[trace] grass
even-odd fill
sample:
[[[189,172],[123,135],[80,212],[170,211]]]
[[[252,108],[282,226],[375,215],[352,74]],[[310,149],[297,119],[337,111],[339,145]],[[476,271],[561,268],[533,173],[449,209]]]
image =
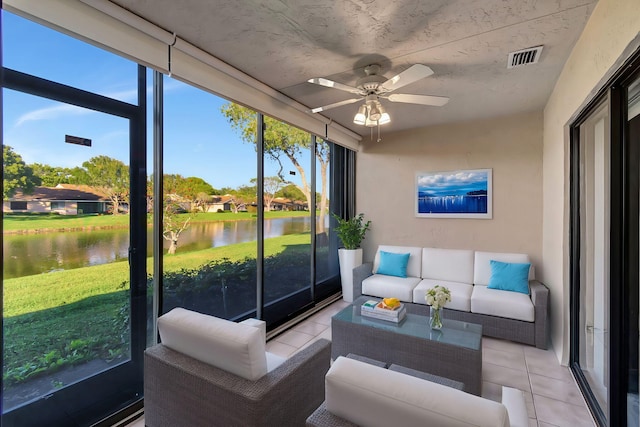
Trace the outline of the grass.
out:
[[[78,229],[111,228],[124,228],[129,226],[129,216],[125,214],[115,215],[69,215],[47,214],[5,214],[3,218],[3,232],[32,232],[55,231]],[[236,214],[229,212],[223,213],[199,213],[192,217],[191,223],[207,222],[249,220],[256,219],[256,213],[240,212]],[[265,218],[275,218],[309,216],[309,211],[274,211],[265,213]],[[188,214],[177,215],[187,218]]]
[[[4,319],[24,314],[66,305],[94,296],[118,291],[122,282],[128,282],[128,261],[111,263],[4,280]],[[184,253],[179,252],[174,255],[163,255],[163,271],[176,271],[182,269],[194,269],[211,260],[227,258],[231,261],[238,261],[247,257],[254,258],[256,254],[256,242],[247,242],[237,244]],[[281,236],[265,240],[265,256],[271,256],[282,252],[289,246],[311,243],[308,233]],[[152,258],[147,258],[147,274],[152,274],[153,262]]]
[[[128,344],[128,293],[125,287],[128,283],[128,265],[126,261],[4,280],[4,339],[5,361],[3,376],[7,385],[19,383],[42,374],[52,372],[65,366],[72,365],[96,358],[116,358],[125,355]],[[164,256],[163,268],[166,272],[184,269],[194,269],[214,259],[227,258],[231,261],[239,261],[247,257],[254,258],[256,253],[256,242],[247,242],[228,246]],[[284,252],[288,247],[309,244],[310,238],[308,233],[277,237],[265,240],[265,256],[275,255]],[[152,258],[148,258],[147,265],[148,275],[152,272]]]

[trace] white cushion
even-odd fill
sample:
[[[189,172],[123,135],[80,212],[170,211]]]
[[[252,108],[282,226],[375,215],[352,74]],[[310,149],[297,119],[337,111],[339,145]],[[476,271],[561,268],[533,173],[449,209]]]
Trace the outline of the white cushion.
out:
[[[427,279],[447,280],[453,282],[465,283],[470,285],[473,284],[474,264],[474,251],[470,250],[443,249],[433,248],[423,248],[422,259],[422,278]]]
[[[529,422],[525,399],[522,391],[518,389],[502,386],[502,402],[507,409],[509,415],[510,425],[512,427],[529,427]]]
[[[414,288],[413,295],[413,303],[426,304],[425,295],[427,290],[434,287],[435,285],[439,285],[449,288],[451,295],[451,301],[444,306],[449,309],[464,311],[468,312],[471,311],[471,297],[473,289],[473,285],[465,283],[460,283],[441,280],[424,279]]]
[[[271,372],[287,360],[286,358],[266,351],[265,356],[266,354],[267,372]]]
[[[262,337],[262,338],[266,343],[266,323],[265,321],[253,318],[248,318],[238,323],[251,326],[258,328],[260,330]]]
[[[492,289],[485,286],[474,286],[471,298],[471,313],[485,314],[500,317],[532,322],[535,320],[535,311],[534,306],[529,296],[523,293]]]
[[[528,254],[508,253],[503,253],[485,252],[475,251],[474,271],[473,284],[487,286],[491,276],[491,270],[490,261],[493,260],[508,263],[531,263]],[[529,280],[534,280],[533,265],[529,271]]]
[[[355,360],[338,357],[327,373],[325,381],[325,403],[328,411],[355,424],[370,427],[387,427],[391,426],[416,427],[432,426],[447,427],[478,426],[509,427],[508,410],[500,403],[469,394],[459,390]]]
[[[395,253],[409,253],[410,255],[407,266],[407,277],[421,277],[421,264],[422,248],[418,247],[391,246],[389,245],[380,245],[375,255],[373,266],[373,273],[377,273],[380,262],[380,257],[379,252],[381,251]]]
[[[421,280],[419,277],[410,277],[404,278],[393,276],[375,274],[368,277],[362,282],[362,294],[367,295],[375,296],[383,298],[388,297],[395,297],[405,302],[409,302],[413,301],[413,291],[416,286]]]
[[[191,311],[181,308],[176,308],[158,318],[158,328],[163,345],[201,361],[247,379],[256,380],[267,373],[267,360],[264,342],[260,329],[255,327],[241,324]]]

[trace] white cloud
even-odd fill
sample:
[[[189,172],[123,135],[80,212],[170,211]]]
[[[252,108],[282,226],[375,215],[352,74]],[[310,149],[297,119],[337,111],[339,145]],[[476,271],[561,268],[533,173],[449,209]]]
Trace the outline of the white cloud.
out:
[[[68,104],[61,103],[57,103],[52,106],[38,109],[24,113],[16,120],[16,126],[20,126],[25,123],[31,121],[52,120],[67,116],[72,116],[88,114],[95,111],[88,109]],[[102,95],[110,98],[119,100],[130,103],[137,104],[137,88],[134,89],[103,93]],[[184,88],[184,84],[169,79],[164,85],[164,92],[170,92]],[[153,86],[147,86],[147,93],[151,94],[153,90]]]
[[[486,180],[486,173],[470,172],[458,172],[454,174],[437,174],[421,176],[418,179],[418,184],[422,186],[428,186],[432,187],[442,185],[450,185],[458,183],[466,183],[482,181]]]
[[[71,115],[81,115],[90,113],[93,111],[87,109],[68,104],[58,103],[53,106],[34,110],[23,114],[16,120],[16,126],[19,126],[26,122],[33,121],[58,119],[58,118]]]

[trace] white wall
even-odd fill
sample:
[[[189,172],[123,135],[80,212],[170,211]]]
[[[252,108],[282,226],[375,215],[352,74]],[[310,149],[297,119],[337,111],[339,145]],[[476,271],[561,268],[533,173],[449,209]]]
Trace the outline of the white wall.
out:
[[[551,290],[552,342],[559,360],[564,364],[568,363],[569,342],[569,198],[568,125],[609,77],[639,44],[640,24],[640,0],[599,0],[583,32],[569,57],[544,110],[543,181],[543,267],[540,277]]]
[[[390,134],[382,133],[383,140],[379,143],[363,140],[363,150],[357,154],[356,177],[358,183],[356,200],[357,212],[362,212],[373,224],[363,243],[365,261],[372,260],[378,244],[390,244],[529,253],[538,274],[542,266],[542,112],[536,112],[486,120],[436,126]],[[493,219],[450,219],[416,218],[414,212],[415,172],[443,171],[491,168],[493,172]]]

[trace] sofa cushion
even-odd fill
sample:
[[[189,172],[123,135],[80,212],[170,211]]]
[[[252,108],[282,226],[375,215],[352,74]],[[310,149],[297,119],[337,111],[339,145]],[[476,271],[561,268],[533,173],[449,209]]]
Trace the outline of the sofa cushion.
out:
[[[488,284],[488,288],[523,293],[529,295],[530,291],[529,290],[528,277],[530,269],[530,263],[506,263],[494,260],[490,260],[491,270],[492,271],[490,280]]]
[[[419,304],[427,304],[425,298],[426,291],[436,285],[447,287],[450,291],[451,295],[451,301],[444,306],[449,309],[471,312],[471,295],[474,287],[471,284],[429,279],[424,279],[413,289],[413,302]]]
[[[522,293],[500,290],[490,289],[485,286],[474,286],[471,298],[471,312],[531,322],[535,321],[535,309],[530,297]]]
[[[405,427],[424,426],[458,427],[465,426],[509,426],[509,418],[505,405],[439,384],[343,357],[338,357],[327,373],[325,381],[325,403],[328,411],[355,424],[369,427],[401,425]]]
[[[267,358],[265,350],[265,343],[259,328],[226,320],[180,308],[176,308],[158,318],[158,328],[163,345],[201,361],[249,380],[256,380],[267,373]],[[271,360],[272,367],[277,361]]]
[[[409,277],[403,278],[378,274],[374,274],[362,281],[362,293],[366,295],[376,296],[381,298],[390,297],[394,297],[406,302],[411,302],[413,299],[413,291],[416,286],[421,280],[419,277]]]
[[[418,247],[390,246],[392,245],[380,245],[375,255],[373,265],[373,273],[377,273],[380,263],[380,251],[403,254],[404,253],[410,253],[409,260],[407,264],[407,268],[406,275],[410,277],[421,277],[422,248]]]
[[[400,277],[407,277],[407,265],[410,257],[410,253],[396,253],[380,251],[380,262],[378,267],[377,274],[390,275]]]
[[[487,286],[491,276],[491,271],[490,260],[494,260],[507,263],[531,263],[528,254],[508,253],[500,253],[475,251],[474,272],[473,284]],[[529,272],[529,280],[534,280],[533,268],[532,266]]]
[[[423,248],[422,257],[422,278],[427,279],[436,279],[469,284],[473,284],[474,262],[474,251],[470,250],[443,249],[435,248]]]

